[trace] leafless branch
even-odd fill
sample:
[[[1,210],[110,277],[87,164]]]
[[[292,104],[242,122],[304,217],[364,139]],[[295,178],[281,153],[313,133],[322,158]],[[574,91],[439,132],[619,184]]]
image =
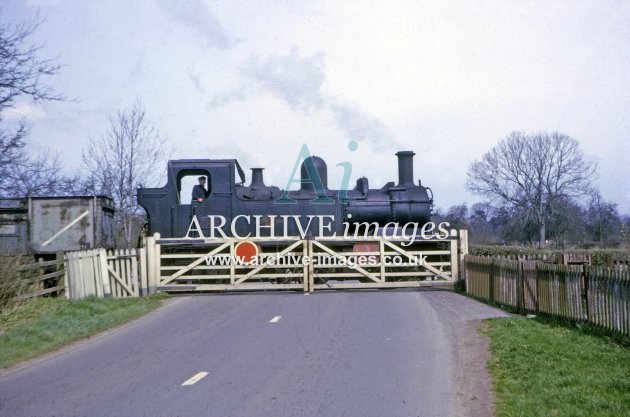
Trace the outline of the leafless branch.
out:
[[[131,108],[118,111],[110,120],[110,127],[104,136],[91,138],[88,147],[82,151],[83,166],[87,172],[94,191],[112,196],[115,202],[117,211],[117,222],[123,231],[126,245],[131,245],[133,219],[142,212],[135,199],[136,190],[140,184],[147,185],[157,184],[163,176],[164,172],[155,166],[164,166],[164,160],[168,158],[173,151],[166,146],[166,138],[146,120],[146,113],[142,102],[136,101]]]

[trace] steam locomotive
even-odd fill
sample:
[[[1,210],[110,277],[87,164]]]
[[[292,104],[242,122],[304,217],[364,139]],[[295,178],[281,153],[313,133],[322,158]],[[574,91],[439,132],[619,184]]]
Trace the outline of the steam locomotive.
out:
[[[317,156],[309,156],[303,159],[300,169],[300,188],[296,190],[283,190],[278,187],[265,185],[263,178],[263,168],[252,168],[252,180],[246,187],[243,169],[235,159],[189,159],[169,161],[167,167],[167,184],[160,188],[137,188],[137,199],[148,215],[148,234],[159,232],[162,238],[244,236],[338,236],[348,232],[348,225],[368,224],[374,227],[384,227],[393,222],[401,224],[411,222],[421,225],[429,223],[433,201],[433,194],[430,188],[415,183],[413,177],[413,157],[415,153],[411,151],[401,151],[395,154],[398,158],[398,183],[389,182],[379,189],[370,189],[368,179],[364,177],[357,179],[355,188],[347,190],[330,190],[327,184],[327,167],[325,161]],[[202,201],[191,201],[190,189],[182,189],[183,178],[207,177],[208,196]]]

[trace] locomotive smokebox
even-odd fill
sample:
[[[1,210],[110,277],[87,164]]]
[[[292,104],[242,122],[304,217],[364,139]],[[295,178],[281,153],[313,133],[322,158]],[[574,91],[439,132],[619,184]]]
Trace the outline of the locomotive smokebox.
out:
[[[318,183],[317,177],[318,175],[324,189],[328,189],[327,184],[327,166],[324,160],[317,156],[311,156],[303,160],[301,167],[301,190],[314,192],[315,191],[313,183]]]
[[[406,186],[406,187],[414,185],[413,174],[413,158],[415,154],[413,151],[401,151],[396,153],[396,155],[398,158],[398,169],[399,181],[398,186]]]
[[[265,168],[251,168],[252,174],[252,180],[250,186],[250,188],[264,188],[266,187],[263,180],[263,169]]]

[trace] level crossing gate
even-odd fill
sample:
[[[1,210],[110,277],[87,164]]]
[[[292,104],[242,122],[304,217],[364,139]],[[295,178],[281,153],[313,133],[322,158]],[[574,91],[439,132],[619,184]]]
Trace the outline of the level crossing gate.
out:
[[[371,237],[349,240],[345,238],[321,237],[314,239],[261,237],[244,240],[231,238],[221,239],[201,239],[161,238],[159,234],[146,238],[146,260],[150,291],[156,290],[169,292],[184,291],[291,290],[310,292],[324,289],[399,288],[434,286],[452,286],[459,277],[460,263],[467,251],[467,230],[454,231],[446,238],[417,239],[410,245],[409,239],[395,238]],[[244,241],[253,251],[242,251]]]

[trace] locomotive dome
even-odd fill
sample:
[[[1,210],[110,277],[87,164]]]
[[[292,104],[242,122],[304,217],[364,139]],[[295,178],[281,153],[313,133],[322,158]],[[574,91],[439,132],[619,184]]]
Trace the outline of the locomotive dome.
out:
[[[327,178],[327,163],[320,157],[313,155],[305,159],[301,165],[301,178],[302,182],[301,186],[301,190],[308,191],[314,191],[313,179],[319,177],[324,189],[328,189]]]

